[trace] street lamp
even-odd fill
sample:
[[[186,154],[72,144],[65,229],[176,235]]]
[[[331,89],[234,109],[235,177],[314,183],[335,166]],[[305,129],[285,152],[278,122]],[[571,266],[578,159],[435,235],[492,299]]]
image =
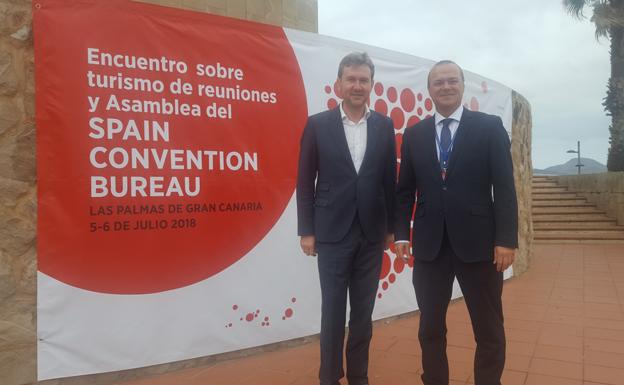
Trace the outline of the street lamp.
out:
[[[575,153],[578,155],[577,160],[577,165],[574,167],[577,167],[578,171],[578,175],[582,174],[581,173],[581,167],[585,166],[582,164],[581,163],[581,156],[580,145],[580,141],[577,141],[577,150],[567,150],[566,153]]]

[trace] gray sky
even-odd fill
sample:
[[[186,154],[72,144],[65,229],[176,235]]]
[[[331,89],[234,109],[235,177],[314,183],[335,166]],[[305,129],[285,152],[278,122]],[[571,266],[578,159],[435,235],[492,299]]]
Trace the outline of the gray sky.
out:
[[[474,1],[444,0],[429,1],[417,0],[388,0],[383,2],[368,0],[318,0],[319,22],[319,33],[414,55],[433,60],[452,59],[465,69],[507,85],[527,98],[531,104],[533,116],[533,167],[543,168],[565,162],[576,155],[565,153],[569,149],[575,149],[577,140],[581,141],[582,157],[590,157],[606,165],[609,119],[603,111],[602,104],[610,71],[608,39],[595,40],[593,23],[587,20],[579,20],[566,13],[560,0],[478,0]],[[586,8],[585,14],[591,17],[591,10]]]

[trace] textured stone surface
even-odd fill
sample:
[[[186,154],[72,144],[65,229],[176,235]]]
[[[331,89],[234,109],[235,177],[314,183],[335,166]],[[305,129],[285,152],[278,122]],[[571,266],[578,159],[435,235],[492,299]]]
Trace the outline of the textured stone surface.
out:
[[[20,120],[22,114],[18,108],[18,103],[12,98],[4,97],[0,97],[0,135],[1,135],[18,124]]]
[[[588,198],[589,201],[596,204],[599,208],[605,211],[607,215],[617,219],[618,225],[624,225],[624,172],[606,172],[606,173],[560,176],[556,177],[558,184],[568,187],[569,190],[579,193]]]
[[[28,347],[22,347],[5,350],[0,350],[0,379],[3,385],[31,384],[36,382],[36,364],[34,358],[36,355],[36,346],[32,344]]]
[[[5,51],[0,53],[0,95],[7,96],[14,95],[17,91],[17,76],[13,62],[13,57],[11,52]]]
[[[533,239],[533,230],[531,208],[532,202],[531,198],[532,182],[531,142],[532,132],[532,120],[530,104],[523,96],[513,91],[512,93],[513,113],[512,136],[512,146],[511,151],[514,164],[514,176],[518,201],[519,229],[519,247],[517,253],[516,260],[513,266],[514,270],[514,275],[519,275],[525,272],[529,268]]]

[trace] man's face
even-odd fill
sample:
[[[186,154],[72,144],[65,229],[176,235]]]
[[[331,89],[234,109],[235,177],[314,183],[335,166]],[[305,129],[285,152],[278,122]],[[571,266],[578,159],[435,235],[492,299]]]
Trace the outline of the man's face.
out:
[[[433,68],[430,74],[428,87],[429,93],[435,105],[437,110],[447,116],[457,109],[461,105],[464,89],[464,85],[459,68],[453,64],[443,64]]]
[[[342,75],[338,80],[337,85],[343,99],[343,102],[347,108],[358,109],[363,107],[368,100],[372,87],[371,69],[366,65],[361,65],[359,66],[354,66],[344,67]]]

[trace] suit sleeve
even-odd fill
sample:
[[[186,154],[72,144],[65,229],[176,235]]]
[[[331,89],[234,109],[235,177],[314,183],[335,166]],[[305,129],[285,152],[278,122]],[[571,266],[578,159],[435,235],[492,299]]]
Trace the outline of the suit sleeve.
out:
[[[317,146],[314,125],[309,118],[301,138],[300,145],[300,150],[298,166],[296,197],[297,201],[298,229],[298,235],[303,236],[310,235],[314,235],[314,212],[315,184],[318,168]]]
[[[384,191],[386,203],[387,219],[387,233],[395,233],[395,193],[397,177],[397,174],[396,140],[392,120],[388,118],[386,121],[387,125],[386,129],[388,133],[388,144],[386,152],[387,156],[384,175]]]
[[[493,133],[490,143],[489,154],[490,171],[492,178],[495,221],[495,245],[513,248],[518,248],[518,210],[516,193],[513,174],[513,167],[510,149],[510,143],[508,134],[504,128],[500,118],[496,117]]]
[[[402,240],[410,241],[410,230],[416,190],[416,181],[413,167],[412,166],[409,142],[409,130],[406,130],[403,137],[400,156],[401,160],[399,174],[398,183],[396,189],[395,231],[395,238],[397,241]]]

